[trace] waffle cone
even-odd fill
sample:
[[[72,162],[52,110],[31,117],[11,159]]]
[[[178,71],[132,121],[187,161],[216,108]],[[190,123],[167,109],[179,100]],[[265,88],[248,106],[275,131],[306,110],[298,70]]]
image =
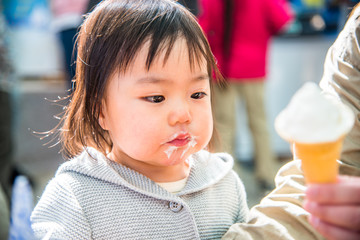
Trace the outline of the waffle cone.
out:
[[[307,183],[332,183],[336,182],[338,173],[338,165],[337,160],[339,159],[342,147],[343,137],[334,142],[320,143],[301,143],[295,142],[293,143],[294,157],[296,159],[301,159],[302,163],[302,169],[304,173],[305,179]]]

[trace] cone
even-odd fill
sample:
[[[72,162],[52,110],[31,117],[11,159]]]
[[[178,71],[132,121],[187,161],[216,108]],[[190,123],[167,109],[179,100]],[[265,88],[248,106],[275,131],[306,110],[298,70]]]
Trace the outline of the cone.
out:
[[[337,181],[338,169],[338,165],[337,160],[339,159],[342,147],[344,136],[334,142],[320,143],[303,143],[293,142],[293,149],[294,159],[301,159],[302,163],[302,169],[304,173],[305,179],[307,183],[334,183]]]

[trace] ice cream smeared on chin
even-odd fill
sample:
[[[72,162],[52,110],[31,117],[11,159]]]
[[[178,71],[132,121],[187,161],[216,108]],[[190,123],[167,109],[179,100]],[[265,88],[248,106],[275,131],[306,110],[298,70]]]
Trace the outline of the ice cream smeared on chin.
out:
[[[177,151],[178,151],[179,148],[181,152],[182,150],[181,159],[187,151],[192,147],[194,147],[197,143],[196,138],[195,136],[191,136],[187,134],[182,133],[176,134],[170,138],[171,139],[164,144],[169,145],[169,147],[163,152],[167,155],[168,159],[170,159],[173,153]]]
[[[168,158],[169,160],[170,158],[174,151],[175,151],[179,148],[175,146],[169,146],[169,148],[168,149],[164,151]]]
[[[310,82],[303,85],[294,95],[287,107],[278,115],[275,121],[275,127],[280,136],[285,139],[292,142],[293,141],[305,143],[309,143],[330,142],[335,141],[340,137],[348,133],[351,129],[354,123],[354,115],[350,108],[343,104],[335,100],[328,95],[322,93],[317,84]]]

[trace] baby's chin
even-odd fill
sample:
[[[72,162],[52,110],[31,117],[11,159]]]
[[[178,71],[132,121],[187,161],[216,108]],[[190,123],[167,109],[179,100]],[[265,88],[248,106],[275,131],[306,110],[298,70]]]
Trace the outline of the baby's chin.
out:
[[[188,153],[183,154],[181,150],[180,149],[176,149],[171,153],[167,152],[164,157],[164,161],[165,165],[170,166],[178,165],[179,164],[183,164],[192,153],[186,152]]]
[[[164,155],[163,156],[165,165],[171,166],[172,165],[185,164],[183,163],[187,164],[191,155],[201,150],[201,148],[197,147],[196,148],[192,147],[190,149],[184,148],[170,147],[164,151]]]

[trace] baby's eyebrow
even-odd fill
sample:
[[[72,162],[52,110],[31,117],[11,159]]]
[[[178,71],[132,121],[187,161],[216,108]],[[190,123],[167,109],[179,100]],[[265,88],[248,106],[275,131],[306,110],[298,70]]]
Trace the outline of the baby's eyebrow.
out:
[[[141,78],[136,81],[137,84],[149,84],[166,83],[170,83],[173,81],[171,80],[162,78],[154,77],[143,77],[145,78]],[[208,74],[202,74],[200,75],[195,77],[190,80],[192,81],[198,82],[197,81],[209,80],[209,78]]]
[[[193,80],[195,81],[208,80],[209,80],[209,78],[208,74],[203,74],[199,76],[194,78]]]
[[[141,78],[136,81],[137,84],[147,84],[151,83],[153,84],[157,83],[166,82],[167,80],[159,78],[149,77],[143,77],[145,78]]]

